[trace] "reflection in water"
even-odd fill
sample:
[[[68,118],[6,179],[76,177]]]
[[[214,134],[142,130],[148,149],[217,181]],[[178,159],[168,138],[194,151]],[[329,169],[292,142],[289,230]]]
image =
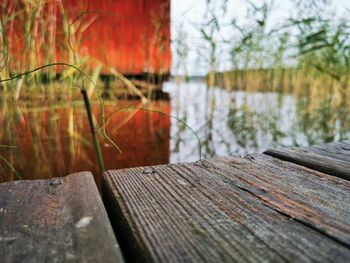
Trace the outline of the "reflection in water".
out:
[[[166,84],[164,89],[170,93],[172,114],[183,119],[196,131],[202,142],[202,157],[206,158],[219,155],[240,154],[251,152],[261,152],[271,147],[286,146],[298,146],[342,140],[349,138],[350,128],[350,119],[349,109],[333,90],[310,90],[294,90],[289,93],[265,91],[230,91],[219,88],[207,88],[204,82],[194,81],[178,85],[172,82]],[[198,159],[198,148],[193,134],[177,122],[171,120],[171,151],[170,162],[194,161]]]
[[[251,91],[233,91],[217,88],[207,88],[204,82],[196,81],[180,84],[172,82],[164,84],[164,90],[170,93],[171,101],[159,101],[151,103],[150,108],[167,114],[128,109],[114,114],[122,108],[141,105],[135,101],[106,101],[106,117],[111,116],[107,124],[106,130],[124,153],[119,152],[105,140],[101,139],[101,143],[106,169],[111,169],[169,163],[196,161],[199,157],[199,150],[196,138],[186,125],[176,119],[182,119],[196,132],[202,143],[202,157],[206,158],[218,155],[241,154],[249,152],[260,152],[270,147],[306,145],[347,139],[349,135],[349,109],[341,98],[334,92],[315,90],[294,90],[290,93]],[[101,180],[99,173],[84,107],[81,101],[67,103],[57,102],[24,102],[2,101],[0,105],[0,145],[11,145],[17,148],[0,147],[0,153],[18,172],[24,179],[46,178],[65,175],[77,171],[89,170],[95,174],[97,183]],[[15,173],[0,159],[0,181],[15,180]],[[98,103],[94,103],[95,120],[100,120]],[[170,118],[169,114],[176,118]]]
[[[98,175],[99,172],[86,115],[86,111],[82,102],[77,102],[73,104],[59,104],[47,106],[31,105],[24,103],[3,102],[0,117],[3,129],[0,134],[0,143],[7,145],[15,145],[16,149],[0,148],[0,154],[6,158],[23,178],[28,179],[48,178],[65,175],[74,172],[88,170]],[[118,112],[118,110],[133,106],[137,106],[138,102],[119,101],[113,105],[109,101],[105,105],[105,113],[108,120],[106,128],[110,136],[117,144],[123,152],[121,153],[105,140],[100,141],[106,169],[111,169],[169,163],[169,140],[170,122],[169,117],[155,113],[131,109]],[[2,162],[0,168],[1,181],[14,180],[15,174]],[[152,103],[152,109],[170,114],[170,105],[168,101]],[[102,119],[98,116],[99,110],[99,104],[95,103],[93,109],[97,120]],[[100,183],[100,176],[96,176],[96,181]]]

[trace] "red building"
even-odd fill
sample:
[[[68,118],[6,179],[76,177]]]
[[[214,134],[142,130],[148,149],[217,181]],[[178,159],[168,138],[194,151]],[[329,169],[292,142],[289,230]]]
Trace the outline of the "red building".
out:
[[[24,70],[33,66],[56,61],[81,64],[83,60],[85,66],[90,68],[99,64],[103,64],[103,71],[108,73],[108,69],[112,67],[127,75],[140,75],[146,73],[152,73],[166,75],[170,72],[171,55],[170,44],[170,0],[93,0],[89,1],[67,0],[30,1],[16,0],[1,0],[1,18],[5,21],[4,32],[8,43],[3,43],[3,49],[8,49],[10,65],[17,70]]]

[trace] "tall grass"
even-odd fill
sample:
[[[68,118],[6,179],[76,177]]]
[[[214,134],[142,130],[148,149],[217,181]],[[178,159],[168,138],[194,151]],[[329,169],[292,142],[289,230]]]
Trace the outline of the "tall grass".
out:
[[[27,71],[45,65],[58,62],[63,62],[73,65],[91,74],[97,83],[100,73],[109,75],[112,67],[105,61],[100,61],[81,50],[84,45],[84,38],[88,37],[85,33],[99,18],[109,16],[117,17],[121,14],[112,13],[107,10],[82,10],[74,15],[66,7],[63,0],[52,1],[38,0],[5,0],[0,3],[0,79],[7,79],[13,74]],[[166,25],[167,6],[160,6],[155,13],[150,14],[152,20],[149,30],[152,34],[145,35],[145,45],[143,49],[145,59],[144,70],[148,72],[146,82],[153,85],[144,85],[147,90],[142,92],[150,99],[152,90],[158,82],[156,75],[162,76],[167,73],[167,61],[160,59],[167,51],[169,40],[163,30]],[[58,85],[44,86],[42,81],[55,83],[57,79],[66,86],[72,86],[77,82],[79,77],[72,68],[50,68],[30,76],[26,75],[10,83],[3,83],[3,90],[11,92],[13,97],[18,98],[21,93],[29,90],[31,88],[43,91],[55,87],[54,93],[61,93],[57,89]],[[139,96],[141,92],[136,92],[135,85],[125,81],[125,77],[121,77],[121,71],[116,78],[120,81],[114,83],[116,88],[124,88],[132,91],[132,96]],[[88,91],[89,96],[94,95],[94,86],[89,86]],[[112,97],[116,94],[120,93],[119,90],[112,90],[108,96]],[[112,68],[113,72],[117,72],[117,68]],[[98,83],[103,86],[103,81]],[[25,86],[27,90],[21,90]],[[130,60],[130,64],[135,63]]]
[[[290,0],[283,2],[270,0],[258,1],[241,1],[245,9],[234,9],[233,1],[219,0],[207,0],[207,8],[201,23],[196,22],[198,36],[202,38],[201,45],[196,45],[190,52],[197,52],[203,68],[206,68],[208,86],[219,85],[232,89],[269,90],[291,91],[294,87],[301,89],[312,85],[331,90],[335,89],[346,97],[348,96],[350,69],[350,45],[349,38],[350,30],[349,11],[342,10],[343,14],[336,13],[332,1],[324,0],[319,1],[297,0]],[[175,50],[181,49],[182,42],[177,41],[175,45]],[[288,13],[283,9],[288,8]],[[186,31],[181,34],[186,36]],[[231,9],[235,12],[226,11]],[[245,14],[244,19],[241,14]]]
[[[90,124],[97,126],[91,128],[93,139],[101,171],[104,170],[102,156],[99,147],[100,142],[114,146],[120,153],[121,151],[106,129],[104,98],[109,97],[115,99],[113,90],[110,95],[108,89],[101,89],[102,83],[99,78],[102,71],[112,77],[118,79],[127,93],[140,98],[141,102],[140,107],[145,107],[152,97],[152,89],[148,88],[147,93],[143,92],[120,72],[105,63],[80,52],[83,45],[85,32],[100,16],[116,16],[116,14],[98,10],[89,11],[81,10],[76,17],[71,17],[62,0],[49,1],[41,0],[5,0],[0,3],[0,85],[1,99],[10,99],[11,103],[15,100],[14,105],[23,101],[29,104],[43,104],[50,107],[62,100],[68,101],[74,104],[77,100],[81,100],[80,94],[76,92],[82,88],[88,111]],[[145,42],[148,46],[144,49],[147,54],[146,71],[156,73],[148,75],[148,83],[157,83],[154,74],[163,75],[167,72],[167,64],[162,65],[162,60],[156,61],[153,57],[160,57],[167,52],[167,45],[169,40],[162,30],[167,20],[164,15],[152,14],[152,23],[150,31],[155,34],[145,36]],[[61,129],[66,130],[71,138],[70,144],[72,152],[78,152],[82,151],[81,147],[76,149],[77,140],[89,144],[82,134],[77,133],[81,125],[74,116],[74,111],[73,107],[69,110],[67,127],[56,127],[55,120],[56,116],[50,116],[50,129],[56,138],[49,143],[61,145],[59,135]],[[42,141],[41,135],[45,137],[44,128],[30,118],[28,118],[30,129],[30,139],[33,143],[33,154],[38,160],[51,161],[45,154],[45,146]],[[15,112],[10,112],[11,107],[7,106],[3,112],[9,115],[6,132],[9,137],[3,136],[7,142],[18,144],[18,130],[14,131],[13,127],[19,124]],[[14,166],[13,151],[11,154],[4,156],[0,155],[1,159],[13,173],[17,174]],[[89,106],[90,99],[99,101],[100,105],[99,118],[93,116]],[[66,164],[62,157],[57,164],[61,170]],[[166,12],[166,6],[160,6],[160,12]],[[84,79],[88,79],[87,86],[86,91]],[[50,168],[46,167],[48,174]],[[120,103],[116,99],[115,104]]]
[[[43,92],[48,93],[52,88],[54,92],[53,101],[61,98],[64,93],[68,98],[72,97],[72,91],[76,90],[76,85],[81,87],[83,79],[88,79],[89,95],[96,91],[101,107],[101,120],[100,131],[104,138],[116,146],[114,142],[108,135],[105,127],[104,104],[100,90],[95,88],[101,67],[96,67],[92,78],[85,72],[92,58],[79,56],[79,51],[83,33],[98,16],[94,14],[85,17],[83,12],[73,19],[68,17],[62,0],[55,1],[5,0],[0,3],[0,69],[0,90],[2,99],[9,97],[19,100],[21,92],[24,99],[27,95],[31,100]],[[103,162],[96,137],[95,129],[92,129],[94,142],[101,170],[103,171]],[[0,155],[1,159],[19,179],[19,176],[12,164],[13,160]],[[69,134],[74,135],[74,123],[72,117],[68,128]],[[45,85],[45,83],[55,81],[58,73],[60,74],[59,83]],[[94,125],[91,110],[87,107],[89,115],[90,124]],[[32,136],[33,143],[38,143],[41,139]],[[33,131],[40,129],[34,122],[32,126]],[[8,128],[8,133],[12,134],[10,121]],[[55,70],[60,65],[60,71]],[[85,95],[85,101],[90,100]]]
[[[1,3],[0,11],[1,19],[1,44],[0,56],[7,59],[3,64],[0,74],[1,80],[10,79],[12,75],[18,74],[22,72],[27,72],[45,65],[56,63],[61,61],[68,64],[84,69],[86,66],[83,59],[79,60],[72,57],[72,52],[68,44],[68,39],[75,38],[76,32],[73,34],[66,29],[68,23],[62,1],[41,1],[19,0],[6,0]],[[43,80],[50,82],[56,78],[58,71],[62,74],[61,81],[66,79],[68,84],[73,83],[78,76],[69,68],[61,68],[57,71],[55,66],[34,72],[37,74],[23,74],[18,78],[12,78],[11,83],[3,83],[5,90],[13,93],[15,98],[18,99],[24,85],[27,90],[32,89],[41,90],[51,88],[43,86]],[[61,25],[59,25],[57,16],[62,16]],[[58,27],[63,28],[62,32],[58,34]],[[59,50],[60,58],[57,51]]]

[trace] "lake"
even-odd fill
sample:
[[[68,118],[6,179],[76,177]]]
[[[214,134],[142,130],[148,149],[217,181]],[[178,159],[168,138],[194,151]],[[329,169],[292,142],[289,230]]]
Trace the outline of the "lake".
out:
[[[350,134],[350,119],[349,108],[345,106],[340,96],[331,91],[297,90],[292,89],[287,92],[247,90],[230,90],[217,87],[208,88],[205,82],[198,80],[178,84],[174,81],[164,83],[163,90],[170,94],[170,100],[161,100],[145,105],[138,101],[119,100],[115,101],[109,100],[105,101],[106,131],[108,135],[121,151],[115,148],[109,140],[103,137],[101,130],[101,115],[99,102],[93,102],[93,110],[100,133],[100,141],[106,169],[113,169],[160,164],[195,161],[199,159],[225,155],[261,152],[272,147],[300,146],[348,139]],[[53,102],[45,99],[35,100],[0,100],[0,120],[1,124],[0,141],[0,178],[2,182],[19,178],[34,179],[62,176],[75,172],[88,170],[94,173],[97,184],[101,182],[83,101],[79,100],[61,100]]]

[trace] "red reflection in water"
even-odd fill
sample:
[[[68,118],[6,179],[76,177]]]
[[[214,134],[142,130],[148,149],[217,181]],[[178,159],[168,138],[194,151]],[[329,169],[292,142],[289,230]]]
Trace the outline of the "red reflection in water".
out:
[[[16,149],[0,148],[0,154],[13,166],[23,179],[39,179],[64,176],[70,173],[81,171],[90,171],[94,173],[97,184],[100,185],[101,177],[97,163],[84,105],[80,104],[74,106],[70,105],[45,107],[41,109],[37,107],[30,108],[25,105],[9,106],[9,110],[0,110],[0,119],[3,126],[0,135],[0,144],[13,145],[17,147]],[[130,109],[119,112],[117,110],[137,104],[137,102],[119,102],[115,105],[107,104],[105,108],[105,114],[108,121],[106,127],[107,132],[112,139],[121,149],[122,154],[104,138],[99,136],[106,169],[115,169],[168,163],[170,147],[170,102],[166,101],[153,102],[150,108],[164,113],[168,115],[134,109]],[[0,182],[16,179],[9,166],[0,160]],[[97,123],[101,123],[101,116],[98,103],[93,108]]]

